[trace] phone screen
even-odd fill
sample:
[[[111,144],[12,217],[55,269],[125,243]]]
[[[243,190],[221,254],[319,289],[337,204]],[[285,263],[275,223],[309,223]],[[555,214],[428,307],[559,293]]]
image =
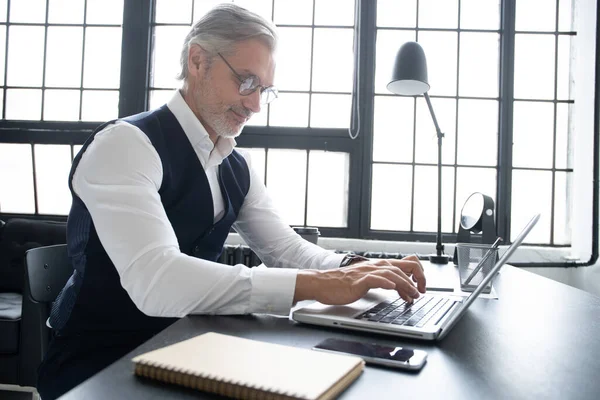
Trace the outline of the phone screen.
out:
[[[330,338],[316,345],[315,348],[320,349],[342,352],[364,357],[397,361],[407,363],[415,356],[415,350],[401,347],[387,346],[377,344],[343,340]]]

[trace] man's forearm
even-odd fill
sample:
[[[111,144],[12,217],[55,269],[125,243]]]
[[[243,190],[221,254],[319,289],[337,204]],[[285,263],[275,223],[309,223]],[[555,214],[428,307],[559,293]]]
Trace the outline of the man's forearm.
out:
[[[317,270],[299,270],[296,279],[296,283],[293,302],[295,303],[299,301],[306,300],[311,300],[315,299],[315,294],[317,290],[317,282],[319,271]]]

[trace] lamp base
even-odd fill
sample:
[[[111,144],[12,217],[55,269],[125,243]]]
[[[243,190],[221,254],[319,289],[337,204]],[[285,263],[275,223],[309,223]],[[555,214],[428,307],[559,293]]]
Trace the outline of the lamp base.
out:
[[[430,254],[429,257],[430,262],[434,264],[448,264],[449,260],[449,255],[443,254],[440,255],[436,254]]]

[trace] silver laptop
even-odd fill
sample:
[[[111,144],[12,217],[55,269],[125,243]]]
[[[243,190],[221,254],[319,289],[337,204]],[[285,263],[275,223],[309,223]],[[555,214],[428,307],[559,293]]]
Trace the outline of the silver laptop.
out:
[[[296,310],[292,314],[292,320],[304,323],[364,331],[425,340],[441,340],[462,316],[515,251],[539,220],[540,215],[536,214],[530,221],[485,277],[467,298],[462,298],[457,296],[426,293],[422,295],[410,305],[400,298],[395,290],[373,289],[363,298],[353,303],[343,306],[329,306],[316,302]]]

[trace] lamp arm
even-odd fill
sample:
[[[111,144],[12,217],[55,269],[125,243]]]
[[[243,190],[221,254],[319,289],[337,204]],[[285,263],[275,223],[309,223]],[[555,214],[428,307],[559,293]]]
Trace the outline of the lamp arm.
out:
[[[436,132],[439,140],[444,137],[444,135],[441,131],[436,118],[430,99],[430,98],[427,92],[425,92],[424,95],[426,102],[428,107],[435,126]]]
[[[436,256],[435,260],[440,263],[447,263],[447,258],[444,254],[444,246],[442,243],[442,236],[441,232],[442,228],[442,202],[441,198],[442,186],[442,139],[444,136],[439,127],[437,120],[435,116],[431,102],[427,92],[425,92],[424,96],[434,123],[436,130],[438,141],[438,160],[437,164],[438,174],[438,217],[437,224],[436,247]]]

